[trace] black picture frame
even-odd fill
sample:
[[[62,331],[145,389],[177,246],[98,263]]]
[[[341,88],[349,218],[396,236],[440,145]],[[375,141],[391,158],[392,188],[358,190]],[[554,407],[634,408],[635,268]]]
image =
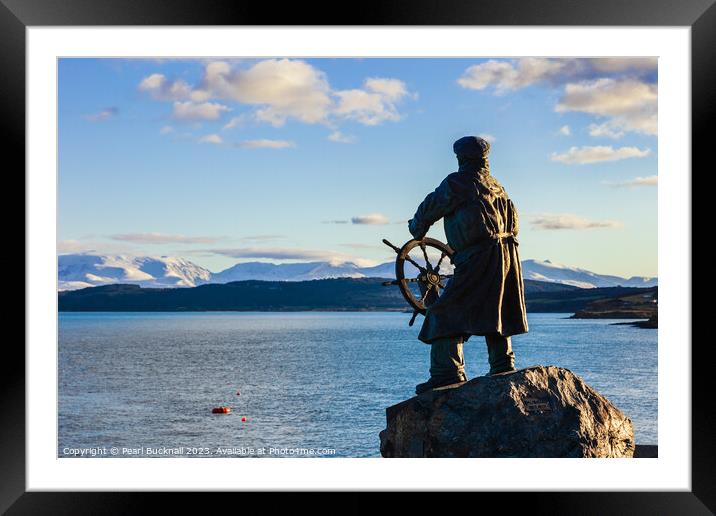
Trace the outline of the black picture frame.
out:
[[[708,130],[716,105],[716,0],[474,0],[446,1],[428,0],[363,2],[358,9],[346,10],[352,4],[302,3],[268,3],[247,1],[209,0],[200,3],[187,0],[158,0],[141,2],[129,0],[0,0],[0,65],[0,84],[3,133],[12,162],[25,169],[25,31],[28,26],[207,25],[460,25],[687,26],[691,28],[692,60],[692,163],[706,162]],[[709,361],[697,360],[692,361],[692,488],[691,492],[474,493],[459,510],[470,510],[477,501],[483,509],[489,501],[501,506],[507,498],[511,513],[522,509],[539,514],[712,514],[716,509],[714,465],[714,419],[710,392],[707,384]],[[12,514],[118,514],[144,512],[149,501],[159,501],[165,510],[186,507],[186,493],[125,493],[25,492],[25,353],[18,340],[6,340],[0,406],[3,422],[0,428],[0,510]],[[374,510],[383,504],[355,493],[340,504],[350,512]],[[434,496],[412,495],[425,511],[437,502]],[[685,340],[674,345],[691,346],[690,329],[685,329]],[[293,495],[290,504],[305,504],[305,496]],[[210,494],[214,505],[227,497]],[[321,504],[312,503],[310,510],[319,509]],[[4,220],[16,220],[16,213]],[[252,494],[245,507],[254,502]],[[691,171],[684,171],[689,179]]]

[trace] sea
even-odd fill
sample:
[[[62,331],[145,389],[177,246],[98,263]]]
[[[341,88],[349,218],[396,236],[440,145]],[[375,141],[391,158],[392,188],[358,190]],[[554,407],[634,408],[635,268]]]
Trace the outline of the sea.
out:
[[[59,314],[58,371],[58,457],[297,457],[380,457],[378,433],[386,426],[385,408],[413,396],[415,385],[428,379],[429,346],[417,340],[421,317],[413,327],[408,326],[410,314],[374,312],[278,312],[64,313]],[[657,330],[614,324],[628,321],[570,319],[567,313],[529,313],[530,333],[513,337],[517,368],[551,364],[574,371],[634,421],[636,444],[657,444]],[[471,337],[464,347],[468,378],[484,375],[488,369],[485,338]],[[217,407],[230,407],[230,413],[214,414]]]

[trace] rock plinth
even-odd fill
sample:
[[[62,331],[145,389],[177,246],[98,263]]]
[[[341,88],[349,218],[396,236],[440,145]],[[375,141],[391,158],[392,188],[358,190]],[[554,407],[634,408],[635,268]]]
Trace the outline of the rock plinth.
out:
[[[500,375],[477,377],[466,383],[432,390],[387,408],[387,428],[380,433],[380,449],[383,457],[570,457],[576,458],[597,457],[632,458],[635,447],[632,421],[604,397],[569,370],[553,366],[535,366]]]

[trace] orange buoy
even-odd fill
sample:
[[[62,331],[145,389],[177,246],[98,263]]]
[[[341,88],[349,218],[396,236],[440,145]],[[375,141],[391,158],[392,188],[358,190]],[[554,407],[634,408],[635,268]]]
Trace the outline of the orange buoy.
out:
[[[231,408],[227,406],[220,406],[222,407],[217,407],[212,409],[212,413],[219,414],[227,414],[231,412]]]

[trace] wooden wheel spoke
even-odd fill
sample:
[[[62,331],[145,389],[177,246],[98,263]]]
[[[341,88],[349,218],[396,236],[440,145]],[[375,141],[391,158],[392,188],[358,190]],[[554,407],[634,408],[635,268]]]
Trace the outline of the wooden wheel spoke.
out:
[[[418,314],[421,313],[416,309],[415,309],[409,322],[409,326],[413,326],[414,323]]]
[[[389,286],[400,285],[405,282],[406,283],[411,283],[418,282],[420,278],[402,278],[404,279],[399,279],[387,281],[385,281],[381,284],[384,286]]]
[[[426,248],[426,244],[422,243],[420,245],[426,264],[426,268],[429,270],[433,270],[432,266],[429,260]]]
[[[420,300],[420,303],[424,303],[427,297],[431,290],[432,290],[433,286],[432,284],[428,284],[428,285]]]
[[[443,251],[434,269],[434,272],[439,272],[440,267],[443,260],[447,255],[446,252]]]
[[[417,262],[415,262],[406,252],[405,260],[409,262],[417,268],[422,272],[424,272],[426,271],[425,267],[420,266]]]

